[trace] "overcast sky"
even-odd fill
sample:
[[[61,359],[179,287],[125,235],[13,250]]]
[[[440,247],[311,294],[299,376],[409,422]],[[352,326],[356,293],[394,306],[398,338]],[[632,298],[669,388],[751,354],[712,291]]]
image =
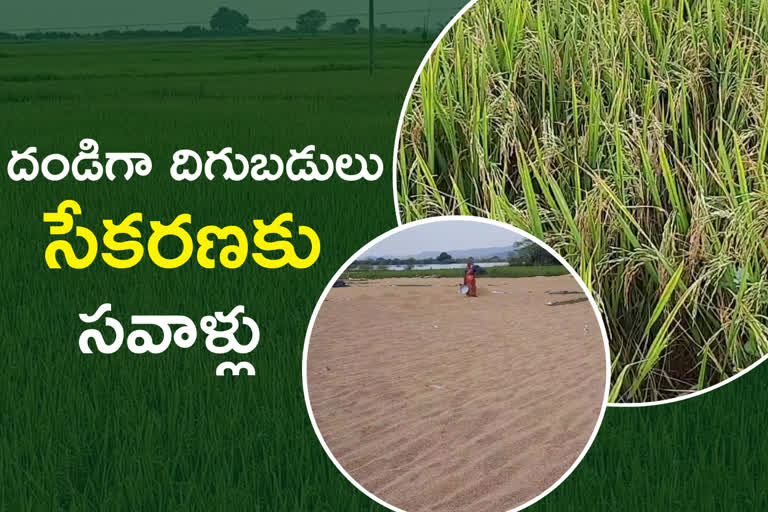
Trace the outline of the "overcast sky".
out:
[[[111,28],[123,29],[125,25],[138,25],[150,28],[182,28],[186,25],[207,25],[211,15],[218,7],[224,6],[244,12],[251,20],[250,25],[256,28],[294,26],[296,15],[310,9],[318,9],[326,12],[329,24],[350,17],[355,17],[367,24],[368,0],[296,0],[283,2],[250,0],[25,0],[0,0],[0,31],[27,31],[51,29],[79,31],[95,31]],[[375,23],[411,28],[423,25],[425,17],[429,15],[432,24],[450,20],[466,2],[461,0],[376,0],[374,12],[378,13]]]
[[[411,227],[388,237],[369,249],[360,259],[391,256],[399,257],[406,256],[414,256],[425,251],[446,251],[479,248],[488,248],[509,246],[526,239],[511,230],[493,225],[474,221],[449,220]]]

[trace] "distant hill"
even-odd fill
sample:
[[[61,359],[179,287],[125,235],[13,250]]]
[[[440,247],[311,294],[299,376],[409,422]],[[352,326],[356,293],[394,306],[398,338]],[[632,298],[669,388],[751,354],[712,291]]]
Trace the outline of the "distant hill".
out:
[[[516,253],[519,248],[519,245],[508,245],[510,246],[496,247],[476,248],[468,249],[454,250],[446,249],[446,252],[456,259],[463,259],[471,257],[478,261],[485,258],[491,258],[495,256],[502,258],[506,258],[511,253]],[[416,259],[436,258],[442,251],[425,251],[412,256]]]

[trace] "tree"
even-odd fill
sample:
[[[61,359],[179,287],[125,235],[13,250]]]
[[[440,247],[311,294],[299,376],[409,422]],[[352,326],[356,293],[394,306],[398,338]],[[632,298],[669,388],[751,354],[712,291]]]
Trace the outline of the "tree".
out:
[[[441,252],[437,258],[436,258],[438,262],[444,263],[453,260],[452,256],[446,252]]]
[[[312,9],[297,16],[296,23],[296,28],[298,32],[314,34],[318,32],[321,27],[326,23],[326,14],[323,12],[316,9]]]
[[[210,22],[211,29],[216,32],[225,33],[241,33],[246,30],[249,20],[248,16],[238,11],[224,7],[220,7],[212,16]]]
[[[348,34],[352,34],[356,33],[358,29],[360,24],[360,20],[356,18],[349,18],[341,22],[337,22],[332,25],[330,30],[333,32]]]
[[[516,265],[520,264],[531,265],[560,265],[559,261],[545,249],[534,242],[527,241],[516,244],[515,252],[510,253],[509,260],[510,265]]]
[[[203,27],[190,25],[181,30],[181,34],[186,37],[200,37],[205,35],[206,31]]]

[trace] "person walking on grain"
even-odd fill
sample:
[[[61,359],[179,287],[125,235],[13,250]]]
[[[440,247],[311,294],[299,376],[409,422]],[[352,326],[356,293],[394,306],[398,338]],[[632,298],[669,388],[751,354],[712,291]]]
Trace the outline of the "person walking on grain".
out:
[[[467,262],[467,266],[465,270],[464,279],[464,284],[468,286],[469,290],[467,294],[468,297],[477,297],[477,291],[476,274],[478,273],[479,267],[473,264],[473,259],[469,258]]]

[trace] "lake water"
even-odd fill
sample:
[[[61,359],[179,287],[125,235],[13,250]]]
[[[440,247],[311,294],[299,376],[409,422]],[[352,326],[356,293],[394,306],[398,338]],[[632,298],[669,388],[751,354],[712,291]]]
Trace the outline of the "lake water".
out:
[[[451,263],[449,264],[414,264],[411,268],[414,270],[432,270],[441,269],[464,268],[466,267],[466,263]],[[477,262],[475,263],[481,267],[508,266],[508,262]],[[385,268],[388,270],[402,271],[408,269],[407,265],[383,265],[376,268]]]

